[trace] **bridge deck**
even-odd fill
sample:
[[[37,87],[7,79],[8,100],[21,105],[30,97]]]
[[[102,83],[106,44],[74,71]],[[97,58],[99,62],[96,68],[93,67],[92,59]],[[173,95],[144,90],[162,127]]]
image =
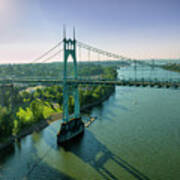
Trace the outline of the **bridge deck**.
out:
[[[72,80],[67,80],[67,83],[71,85],[79,84],[92,85],[106,85],[127,86],[140,86],[147,87],[145,86],[156,87],[167,87],[165,88],[173,87],[177,88],[180,87],[180,82],[172,82],[152,81],[145,81],[147,80],[142,81],[126,80],[128,81],[120,80],[114,80],[116,81],[110,80]],[[33,80],[26,79],[22,80],[6,80],[0,81],[0,86],[5,86],[10,85],[12,84],[21,86],[26,85],[58,85],[63,83],[63,80],[53,80],[55,79],[49,80]]]

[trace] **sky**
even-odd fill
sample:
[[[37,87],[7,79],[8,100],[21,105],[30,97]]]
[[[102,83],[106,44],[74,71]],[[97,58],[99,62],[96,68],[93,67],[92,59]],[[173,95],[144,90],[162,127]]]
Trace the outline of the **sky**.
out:
[[[0,63],[13,63],[30,62],[37,57],[50,48],[62,39],[62,32],[63,24],[66,24],[67,32],[67,37],[72,37],[72,27],[76,26],[76,37],[78,40],[102,49],[122,55],[130,58],[141,59],[164,58],[169,59],[176,58],[180,58],[180,0],[0,0]]]

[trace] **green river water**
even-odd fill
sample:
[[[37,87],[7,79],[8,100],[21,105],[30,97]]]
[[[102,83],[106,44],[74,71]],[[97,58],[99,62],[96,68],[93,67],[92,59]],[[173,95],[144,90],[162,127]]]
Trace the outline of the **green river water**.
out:
[[[69,144],[65,147],[58,147],[56,144],[56,135],[60,126],[60,120],[55,122],[40,132],[28,136],[24,138],[18,143],[8,152],[0,156],[0,179],[5,180],[17,180],[22,179],[27,180],[31,179],[33,180],[50,179],[54,180],[61,179],[93,180],[110,179],[132,180],[136,179],[169,180],[180,180],[180,89],[162,89],[146,87],[116,87],[115,93],[106,101],[100,106],[94,107],[90,113],[91,116],[96,116],[97,118],[85,131],[84,136],[73,143]],[[87,115],[85,113],[82,118],[87,119]]]

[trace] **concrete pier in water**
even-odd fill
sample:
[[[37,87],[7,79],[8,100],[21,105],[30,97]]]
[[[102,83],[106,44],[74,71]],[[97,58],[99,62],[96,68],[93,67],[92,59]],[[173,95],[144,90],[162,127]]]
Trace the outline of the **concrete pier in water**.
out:
[[[57,135],[57,143],[60,145],[66,143],[68,141],[73,140],[71,139],[75,138],[80,135],[83,134],[84,130],[84,124],[82,120],[80,119],[82,118],[74,118],[67,122],[63,122],[61,125],[61,127],[59,133]]]

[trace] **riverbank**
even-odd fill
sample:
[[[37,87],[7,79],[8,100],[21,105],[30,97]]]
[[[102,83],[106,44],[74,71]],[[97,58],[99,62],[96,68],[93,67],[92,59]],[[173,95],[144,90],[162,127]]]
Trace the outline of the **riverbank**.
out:
[[[62,118],[62,113],[55,113],[51,115],[50,118],[46,119],[47,120],[42,120],[37,123],[33,124],[30,128],[24,129],[18,134],[19,135],[9,137],[5,142],[1,143],[0,144],[0,151],[8,147],[12,144],[17,140],[19,140],[28,135],[33,134],[31,133],[40,131],[45,128],[50,124],[55,121]],[[83,112],[84,112],[88,111],[94,107],[99,105],[101,104],[111,96],[114,92],[114,88],[112,88],[112,90],[108,92],[105,96],[98,100],[92,103],[90,103],[81,107],[80,111]]]
[[[164,69],[175,72],[180,72],[180,64],[169,64],[162,66]]]

